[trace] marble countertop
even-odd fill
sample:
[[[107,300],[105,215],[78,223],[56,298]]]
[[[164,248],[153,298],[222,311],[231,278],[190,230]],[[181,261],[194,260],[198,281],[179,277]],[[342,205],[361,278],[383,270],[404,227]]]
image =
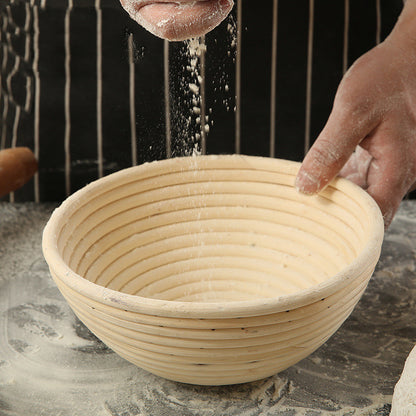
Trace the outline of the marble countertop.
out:
[[[406,358],[416,341],[416,202],[405,201],[386,235],[379,264],[366,292],[351,316],[330,340],[313,354],[288,370],[264,380],[240,385],[220,387],[203,387],[171,382],[145,372],[120,358],[92,335],[75,317],[54,285],[41,252],[41,232],[54,207],[49,204],[0,204],[0,416],[42,415],[65,416],[168,416],[172,415],[193,416],[267,416],[388,415],[394,387],[400,376]]]

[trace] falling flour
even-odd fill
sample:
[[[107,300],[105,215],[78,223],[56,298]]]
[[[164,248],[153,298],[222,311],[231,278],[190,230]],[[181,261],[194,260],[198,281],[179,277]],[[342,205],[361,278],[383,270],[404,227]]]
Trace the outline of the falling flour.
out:
[[[214,125],[213,108],[207,105],[206,96],[206,89],[210,94],[211,103],[223,108],[228,112],[236,109],[235,104],[236,100],[232,77],[233,70],[236,60],[237,30],[235,18],[231,14],[227,19],[224,40],[210,39],[210,44],[216,45],[221,43],[221,47],[226,47],[221,52],[221,59],[215,62],[214,68],[210,59],[210,70],[215,70],[207,79],[206,72],[205,58],[208,54],[205,37],[194,38],[184,41],[181,45],[175,44],[171,45],[172,51],[170,61],[171,73],[175,74],[171,78],[171,89],[170,93],[171,101],[170,110],[171,114],[172,146],[172,156],[184,156],[205,154],[207,138]]]
[[[175,95],[171,110],[172,114],[171,122],[172,128],[175,132],[173,139],[175,143],[172,155],[177,156],[183,155],[187,156],[205,153],[205,141],[210,129],[210,116],[206,114],[205,93],[205,66],[204,61],[206,50],[206,45],[203,37],[185,41],[180,53],[186,62],[183,66],[183,71],[176,81],[179,83],[179,90]]]

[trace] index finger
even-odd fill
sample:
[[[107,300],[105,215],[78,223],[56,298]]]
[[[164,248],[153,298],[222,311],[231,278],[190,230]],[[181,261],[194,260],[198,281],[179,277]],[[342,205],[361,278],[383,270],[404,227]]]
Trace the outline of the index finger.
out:
[[[376,119],[371,117],[363,117],[361,111],[348,111],[338,110],[335,106],[324,128],[307,154],[298,173],[295,184],[297,189],[301,192],[307,194],[313,194],[323,189],[339,172],[353,153],[357,145],[376,127],[377,123]]]

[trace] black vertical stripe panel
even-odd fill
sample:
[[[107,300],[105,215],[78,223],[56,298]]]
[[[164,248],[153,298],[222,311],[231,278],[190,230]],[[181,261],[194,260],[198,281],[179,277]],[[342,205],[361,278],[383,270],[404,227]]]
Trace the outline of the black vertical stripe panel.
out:
[[[96,73],[96,12],[92,1],[88,4],[78,5],[71,11],[70,40],[71,62],[70,66],[71,78],[70,103],[71,128],[70,143],[71,173],[71,191],[75,191],[97,177],[97,154],[96,139],[97,135],[96,96],[97,91],[96,86],[97,82]]]
[[[104,175],[131,166],[130,125],[129,100],[129,71],[127,45],[127,36],[125,28],[128,17],[118,4],[107,4],[103,1],[102,8],[102,114],[103,148]]]
[[[368,1],[366,3],[366,7],[363,7],[362,1],[358,0],[350,0],[350,14],[348,62],[349,66],[362,55],[368,51],[376,45],[377,17],[376,0]]]
[[[6,133],[5,148],[7,148],[11,147],[12,137],[13,132],[12,134],[14,120],[16,107],[11,103],[9,101],[7,115],[4,120],[6,124]],[[9,196],[7,195],[0,198],[0,201],[9,201]],[[2,132],[1,128],[0,132]]]
[[[384,40],[390,33],[397,21],[398,17],[403,9],[403,5],[404,1],[402,0],[380,0],[381,10],[381,40]]]
[[[169,46],[169,86],[170,100],[171,128],[171,149],[173,157],[182,156],[192,149],[191,137],[195,134],[196,130],[195,125],[189,125],[187,121],[191,115],[192,103],[192,97],[188,85],[192,80],[190,74],[185,68],[190,65],[187,53],[187,48],[185,42],[171,42]],[[143,156],[150,150],[148,144],[149,140],[144,140],[143,131],[140,134],[141,139]],[[145,120],[141,119],[141,124],[144,124]]]
[[[243,153],[265,156],[269,156],[270,128],[270,114],[271,72],[271,60],[273,0],[263,0],[261,6],[256,2],[239,0],[243,2],[242,41],[242,53],[241,62],[242,66],[241,95],[241,149]]]
[[[301,0],[297,2],[297,7],[293,7],[293,1],[280,1],[278,13],[279,17],[277,50],[276,99],[276,157],[293,160],[301,160],[303,156],[305,120],[306,84],[308,31],[309,13],[309,0]]]
[[[24,8],[9,5],[11,12],[11,18],[6,8],[6,3],[0,2],[0,29],[2,33],[0,57],[0,70],[2,70],[1,85],[1,93],[4,97],[1,109],[1,114],[2,124],[5,123],[5,147],[11,147],[13,139],[13,129],[15,121],[16,109],[16,105],[21,104],[22,100],[22,86],[15,81],[21,77],[22,62],[17,68],[17,72],[14,73],[18,58],[22,61],[24,52],[21,41],[23,37],[16,34],[16,31],[20,29],[19,23],[21,24],[24,19]],[[3,134],[3,125],[1,125],[0,134]],[[5,62],[5,69],[2,68]],[[4,113],[5,107],[7,111]]]
[[[15,107],[10,101],[9,97],[3,88],[1,91],[2,96],[1,105],[0,111],[1,111],[0,115],[1,119],[0,130],[0,140],[3,139],[3,133],[4,135],[4,142],[5,148],[11,147],[12,137],[12,130],[14,117]],[[4,77],[2,77],[3,82]]]
[[[26,112],[22,109],[17,132],[17,146],[28,146],[33,152],[34,148],[33,127],[33,114]],[[29,182],[15,192],[15,202],[23,202],[29,200],[33,201],[35,197],[34,192],[34,185],[33,183],[34,179],[32,178]],[[20,140],[24,137],[24,141]]]
[[[39,164],[40,200],[61,200],[65,198],[65,174],[64,170],[65,162],[64,142],[65,132],[64,98],[65,94],[65,78],[63,74],[65,70],[64,35],[65,3],[60,2],[58,6],[39,9],[39,43],[40,47],[39,56],[39,74],[41,81],[40,108],[40,139]]]
[[[17,121],[16,146],[27,146],[33,149],[33,115],[30,111],[33,100],[33,88],[28,88],[33,80],[32,67],[32,44],[25,41],[30,38],[32,29],[31,25],[25,30],[26,21],[32,22],[31,10],[27,11],[24,3],[17,3],[10,5],[10,17],[6,10],[6,3],[0,3],[0,19],[1,31],[0,66],[7,59],[7,68],[2,74],[0,120],[0,136],[2,135],[4,126],[6,131],[5,140],[5,147],[13,146],[14,129]],[[15,201],[20,201],[29,198],[33,199],[33,184],[31,180],[30,182],[14,193]],[[8,107],[6,120],[2,120],[7,100]],[[2,200],[9,200],[8,195]],[[28,101],[29,107],[25,108]],[[20,115],[17,111],[20,107]],[[18,59],[19,64],[15,67]]]
[[[16,108],[14,104],[13,103],[9,101],[8,106],[7,113],[5,118],[6,128],[5,139],[6,137],[5,144],[5,148],[9,148],[12,144],[13,128],[14,121]]]
[[[5,95],[1,89],[0,90],[0,144],[1,146],[1,141],[3,130],[3,128],[6,128],[5,120],[3,118],[4,110],[5,112],[6,100],[7,100]],[[2,50],[0,46],[0,64],[1,62],[1,50]],[[1,147],[0,150],[2,150]]]
[[[236,25],[236,8],[235,6],[229,17],[219,26],[206,36],[207,51],[206,60],[206,101],[207,115],[209,115],[209,132],[207,136],[207,153],[214,154],[231,154],[235,152],[235,111],[234,113],[236,89],[235,91]]]
[[[313,51],[312,82],[311,121],[311,144],[315,141],[326,122],[330,113],[337,88],[343,74],[344,21],[344,1],[321,0],[315,2],[314,19]]]
[[[162,159],[166,157],[164,87],[164,79],[163,52],[164,44],[162,40],[151,34],[127,17],[127,13],[123,12],[127,20],[127,32],[133,34],[134,50],[134,58],[135,64],[134,68],[135,80],[135,115],[137,143],[137,161],[139,164],[144,162]],[[126,32],[125,45],[125,54],[124,61],[128,62],[127,39],[127,34]],[[131,165],[131,151],[129,147],[129,164]],[[128,125],[129,133],[129,145],[130,147],[130,120]]]
[[[10,91],[8,81],[15,67],[17,58],[17,54],[13,49],[11,43],[10,45],[9,37],[13,39],[16,28],[15,24],[9,17],[4,4],[1,10],[3,19],[2,20],[2,29],[5,25],[5,34],[3,31],[2,45],[6,45],[4,49],[2,46],[2,59],[1,66],[4,62],[4,71],[2,71],[1,87],[1,91],[5,98],[4,103],[6,110],[5,114],[2,111],[2,119],[4,116],[4,121],[6,125],[5,136],[5,148],[11,147],[12,143],[13,127],[15,115],[16,105],[12,95],[12,91]]]

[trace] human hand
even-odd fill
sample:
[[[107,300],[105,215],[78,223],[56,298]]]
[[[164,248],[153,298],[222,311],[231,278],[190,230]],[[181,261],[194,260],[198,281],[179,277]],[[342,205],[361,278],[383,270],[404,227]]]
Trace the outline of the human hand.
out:
[[[386,227],[388,227],[402,199],[416,181],[416,28],[413,28],[416,14],[416,1],[408,0],[402,15],[393,31],[385,41],[358,59],[346,74],[341,82],[336,95],[332,112],[324,128],[306,156],[296,179],[296,187],[303,193],[312,194],[321,190],[339,173],[365,188],[378,204],[383,215]]]
[[[18,189],[31,179],[37,170],[37,162],[31,150],[25,147],[18,147],[14,148],[9,148],[0,151],[0,197]]]
[[[223,21],[232,9],[234,0],[181,0],[174,2],[166,0],[120,0],[123,7],[129,13],[130,17],[154,35],[172,41],[179,41],[194,37],[202,36],[211,30]]]

